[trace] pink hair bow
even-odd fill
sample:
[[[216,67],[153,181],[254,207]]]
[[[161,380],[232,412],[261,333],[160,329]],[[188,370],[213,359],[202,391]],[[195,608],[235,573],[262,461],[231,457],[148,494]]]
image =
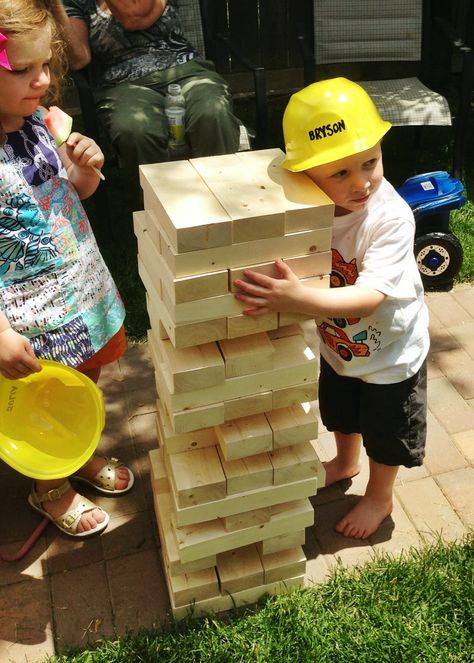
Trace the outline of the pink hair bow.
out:
[[[0,66],[10,70],[12,69],[6,51],[5,44],[9,38],[0,32]]]

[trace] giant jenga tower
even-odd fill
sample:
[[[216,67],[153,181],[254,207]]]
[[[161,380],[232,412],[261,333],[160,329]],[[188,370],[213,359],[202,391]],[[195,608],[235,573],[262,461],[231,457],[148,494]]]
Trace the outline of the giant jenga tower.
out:
[[[299,323],[305,316],[272,313],[256,318],[243,315],[241,303],[235,299],[233,282],[247,267],[274,276],[274,259],[281,256],[310,287],[328,287],[331,267],[330,241],[334,207],[331,202],[306,176],[281,169],[282,151],[275,149],[141,166],[140,172],[145,210],[134,214],[135,233],[138,239],[139,271],[146,290],[150,321],[149,344],[156,374],[158,447],[150,452],[155,509],[161,541],[163,563],[173,614],[179,619],[192,608],[194,612],[218,611],[255,601],[264,594],[281,592],[303,583],[306,560],[302,547],[306,528],[314,523],[314,511],[309,499],[322,483],[324,471],[314,449],[318,421],[310,404],[317,396],[317,359],[306,343]]]

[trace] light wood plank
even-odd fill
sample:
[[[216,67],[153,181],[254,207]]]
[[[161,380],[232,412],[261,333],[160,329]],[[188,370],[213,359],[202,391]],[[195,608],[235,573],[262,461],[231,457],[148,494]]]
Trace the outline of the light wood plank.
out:
[[[272,450],[273,446],[273,439],[271,427],[263,413],[231,420],[214,428],[223,457],[228,461],[238,459]]]
[[[176,252],[152,210],[147,210],[149,221],[158,227],[161,237],[160,248],[161,254],[175,277],[183,277],[241,266],[247,263],[249,256],[257,256],[260,262],[273,261],[278,257],[287,258],[301,256],[309,254],[313,255],[330,250],[332,231],[329,227],[290,233],[282,237],[270,238],[244,242],[237,244],[210,249],[192,251],[185,253]]]
[[[166,331],[166,336],[170,339],[175,348],[180,348],[198,345],[204,343],[215,341],[227,337],[227,320],[225,317],[203,322],[198,322],[185,325],[176,325],[172,320],[142,261],[138,255],[138,271],[141,279],[147,291],[147,308],[152,328],[162,328]],[[160,338],[163,338],[164,334],[160,333]]]
[[[269,521],[271,516],[271,507],[265,507],[267,508],[257,509],[251,511],[224,517],[222,520],[224,527],[226,531],[233,531],[247,528],[248,527],[261,524]]]
[[[170,489],[170,486],[167,473],[164,462],[163,451],[162,449],[157,448],[149,451],[150,475],[153,492],[157,494],[165,493],[169,493]]]
[[[175,348],[170,340],[161,340],[155,334],[154,338],[157,342],[161,355],[168,370],[172,383],[173,391],[180,392],[222,384],[226,376],[226,370],[223,357],[216,342],[201,344],[186,348]]]
[[[317,381],[310,383],[304,383],[280,389],[273,390],[272,409],[277,409],[294,405],[300,403],[317,400],[318,395]]]
[[[305,173],[293,173],[280,166],[286,155],[278,148],[246,152],[242,152],[237,155],[247,170],[251,171],[257,175],[266,177],[273,183],[272,192],[283,200],[280,204],[285,207],[285,233],[317,227],[326,227],[332,225],[334,216],[334,204]]]
[[[269,554],[263,556],[261,561],[264,569],[264,583],[276,582],[297,576],[305,573],[306,569],[306,557],[302,548],[299,546],[297,547]]]
[[[227,338],[232,339],[262,332],[266,332],[272,329],[276,329],[278,326],[278,313],[274,311],[271,311],[263,315],[254,317],[243,314],[228,316],[227,321]]]
[[[310,403],[299,403],[287,407],[269,411],[265,415],[272,429],[273,435],[273,447],[277,448],[289,446],[317,438],[318,432],[318,423],[316,414],[312,409]]]
[[[228,215],[196,171],[187,160],[143,165],[139,167],[141,185],[152,203],[152,208],[173,244],[174,248],[178,253],[228,245],[232,242],[232,224]]]
[[[304,574],[297,577],[285,580],[284,582],[272,583],[255,587],[231,594],[225,594],[218,597],[205,600],[179,607],[171,605],[174,618],[180,620],[190,616],[194,617],[230,610],[238,607],[255,604],[262,596],[271,595],[276,595],[288,592],[293,588],[304,586]]]
[[[219,340],[218,344],[224,361],[225,377],[236,377],[274,369],[273,362],[275,352],[275,348],[269,339],[268,334],[263,332],[239,338]]]
[[[314,523],[314,510],[309,500],[301,500],[291,503],[280,504],[272,508],[272,515],[269,522],[233,532],[226,532],[220,519],[191,526],[177,528],[176,537],[181,561],[186,562],[208,556],[212,554],[217,554],[260,541],[267,537],[271,537],[310,526]]]
[[[298,546],[305,545],[305,529],[289,532],[257,542],[256,546],[261,556],[280,552]]]
[[[203,428],[188,432],[182,433],[175,433],[168,415],[160,400],[157,400],[157,413],[156,417],[158,436],[160,444],[168,454],[178,453],[211,446],[215,446],[218,442],[216,433],[214,427]]]
[[[220,596],[219,583],[216,572],[216,568],[210,568],[178,575],[169,575],[169,585],[174,605],[178,607],[197,601],[201,601]]]
[[[153,496],[156,521],[159,532],[162,552],[164,560],[165,569],[165,573],[172,576],[184,574],[215,567],[217,560],[216,555],[205,557],[186,563],[182,563],[180,559],[174,531],[171,522],[172,515],[170,498],[168,493],[154,493]]]
[[[277,485],[300,479],[314,477],[318,477],[318,485],[320,485],[320,473],[321,463],[311,443],[308,441],[296,445],[275,449],[269,454],[274,470],[274,484]]]
[[[263,413],[271,409],[272,407],[273,396],[272,391],[267,391],[248,395],[237,398],[225,400],[224,403],[224,421],[231,420],[245,416],[254,414]]]
[[[242,493],[246,491],[273,485],[273,466],[268,453],[264,453],[250,456],[236,460],[226,460],[220,448],[217,448],[219,456],[226,479],[227,491],[227,495]]]
[[[253,176],[251,171],[244,166],[236,154],[227,154],[218,156],[190,159],[191,163],[232,219],[232,243],[237,243],[272,237],[280,237],[285,234],[285,212],[284,197],[278,196],[280,188],[271,181],[265,173]]]
[[[216,447],[207,447],[177,454],[165,455],[165,462],[173,488],[173,493],[180,508],[211,502],[225,498],[227,494],[226,485],[226,477],[222,468]]]
[[[222,593],[228,592],[233,593],[249,588],[262,585],[264,582],[264,571],[261,559],[255,545],[250,545],[237,548],[217,555],[217,572]]]
[[[201,524],[231,515],[266,507],[302,499],[316,494],[318,482],[315,477],[276,486],[271,486],[253,490],[238,494],[230,495],[223,499],[208,503],[182,508],[178,506],[173,496],[175,519],[177,527]]]
[[[303,280],[310,278],[321,277],[330,274],[332,265],[332,256],[330,250],[325,252],[302,256],[285,258],[285,262],[296,275]],[[248,262],[244,265],[229,269],[229,276],[230,290],[237,293],[238,289],[234,284],[236,279],[248,281],[244,274],[244,270],[248,269],[273,278],[280,277],[273,261],[254,264]]]

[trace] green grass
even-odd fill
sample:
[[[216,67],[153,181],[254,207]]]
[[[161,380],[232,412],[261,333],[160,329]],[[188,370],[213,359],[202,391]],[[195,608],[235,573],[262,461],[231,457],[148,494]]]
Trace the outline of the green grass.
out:
[[[297,590],[261,602],[259,606],[243,611],[235,611],[223,618],[211,616],[194,619],[104,642],[95,649],[48,659],[50,663],[183,663],[472,663],[474,647],[474,601],[473,578],[474,540],[473,536],[455,544],[437,543],[399,557],[378,556],[364,566],[350,570],[338,566],[328,582],[307,589]]]

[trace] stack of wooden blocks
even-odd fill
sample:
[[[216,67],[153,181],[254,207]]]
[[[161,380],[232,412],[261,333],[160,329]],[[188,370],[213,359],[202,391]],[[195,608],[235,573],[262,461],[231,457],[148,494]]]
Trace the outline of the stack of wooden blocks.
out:
[[[322,483],[324,472],[314,448],[318,422],[310,403],[317,397],[317,359],[305,341],[300,323],[305,316],[272,312],[259,317],[245,316],[232,283],[247,268],[274,276],[274,259],[281,256],[310,287],[328,287],[331,264],[330,244],[334,205],[304,174],[291,173],[281,168],[283,153],[275,149],[142,166],[140,170],[145,210],[134,214],[140,274],[146,289],[150,323],[149,344],[156,375],[158,447],[150,452],[155,509],[160,536],[163,562],[173,613],[179,619],[191,609],[195,612],[219,611],[256,600],[263,594],[281,592],[304,582],[306,560],[302,547],[306,528],[314,523],[314,511],[309,499]]]

